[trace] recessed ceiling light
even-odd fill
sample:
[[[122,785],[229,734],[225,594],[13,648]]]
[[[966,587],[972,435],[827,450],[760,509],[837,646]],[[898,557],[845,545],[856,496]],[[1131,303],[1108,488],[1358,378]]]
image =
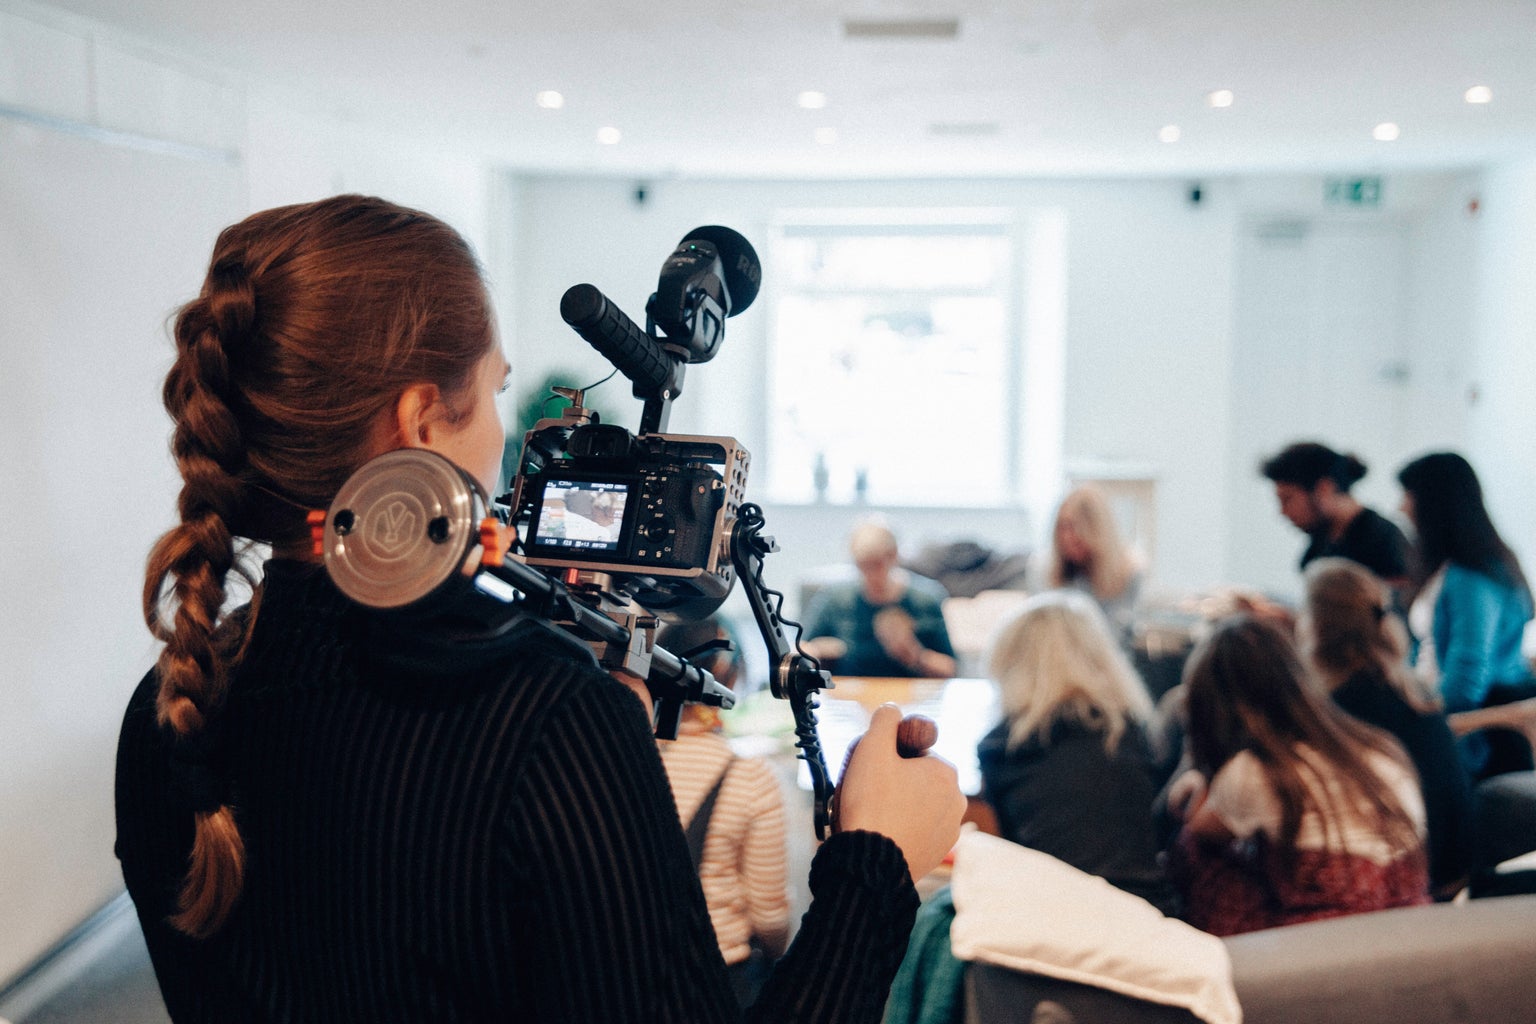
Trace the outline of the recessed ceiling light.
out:
[[[1235,98],[1233,92],[1228,89],[1219,89],[1209,93],[1206,98],[1208,105],[1213,108],[1228,108],[1232,106]]]
[[[799,93],[797,99],[798,106],[804,109],[823,109],[827,104],[827,95],[821,91],[808,90]]]
[[[1178,142],[1181,137],[1181,130],[1179,126],[1170,124],[1161,128],[1158,133],[1158,137],[1161,142],[1168,143]]]
[[[813,136],[816,142],[821,145],[832,145],[836,143],[838,139],[838,134],[835,128],[829,127],[821,127],[816,129]]]
[[[1396,123],[1388,122],[1384,122],[1376,126],[1373,130],[1373,138],[1379,141],[1388,142],[1397,140],[1400,135],[1400,128]]]
[[[537,106],[544,109],[553,110],[562,108],[565,101],[563,96],[560,92],[552,90],[543,90],[536,93],[534,98]]]
[[[1465,101],[1470,104],[1489,104],[1493,97],[1492,89],[1484,85],[1478,85],[1467,89],[1464,95]]]
[[[609,126],[605,126],[598,129],[596,136],[596,141],[601,144],[606,145],[614,145],[620,142],[622,136],[620,131],[615,127]]]

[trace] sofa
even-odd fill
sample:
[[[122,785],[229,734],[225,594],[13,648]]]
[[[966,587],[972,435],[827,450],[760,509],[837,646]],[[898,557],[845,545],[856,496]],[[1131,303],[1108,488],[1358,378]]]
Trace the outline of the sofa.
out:
[[[1462,1024],[1536,1021],[1536,895],[1514,895],[1376,912],[1239,935],[1222,940],[1230,956],[1233,982],[1245,1024]],[[963,1017],[968,1024],[1197,1024],[1197,1018],[1184,1009],[1137,1000],[1104,989],[978,962],[967,965]]]

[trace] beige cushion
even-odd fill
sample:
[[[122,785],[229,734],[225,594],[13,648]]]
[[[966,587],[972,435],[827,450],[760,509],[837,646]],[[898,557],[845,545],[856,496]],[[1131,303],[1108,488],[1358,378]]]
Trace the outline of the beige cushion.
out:
[[[950,935],[954,956],[1097,987],[1135,998],[1185,1009],[1208,1024],[1241,1024],[1242,1014],[1232,983],[1230,959],[1221,940],[1164,915],[1149,903],[1047,855],[977,831],[967,831],[956,848],[952,885],[956,916]]]

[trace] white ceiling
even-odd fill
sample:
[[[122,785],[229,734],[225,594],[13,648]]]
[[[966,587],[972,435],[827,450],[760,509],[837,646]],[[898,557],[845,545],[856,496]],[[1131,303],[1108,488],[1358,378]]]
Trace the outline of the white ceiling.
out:
[[[858,176],[1171,173],[1466,166],[1536,151],[1536,0],[1036,0],[1003,5],[967,0],[852,0],[833,6],[810,0],[584,0],[494,3],[482,0],[59,0],[54,5],[116,26],[178,52],[290,90],[329,114],[407,134],[419,144],[469,151],[519,168],[642,175]],[[846,19],[958,19],[951,39],[898,41],[847,38]],[[532,97],[545,88],[564,94],[563,110],[539,110]],[[826,108],[806,111],[795,104],[802,89],[826,93]],[[1462,96],[1474,84],[1492,87],[1492,103],[1472,106]],[[1401,126],[1397,142],[1376,142],[1372,129],[1386,120]],[[1205,97],[1216,88],[1234,91],[1232,107],[1212,110]],[[603,125],[619,128],[623,141],[605,147],[594,140]],[[1180,142],[1159,142],[1159,128],[1179,125]],[[835,131],[835,144],[817,143],[816,129]]]

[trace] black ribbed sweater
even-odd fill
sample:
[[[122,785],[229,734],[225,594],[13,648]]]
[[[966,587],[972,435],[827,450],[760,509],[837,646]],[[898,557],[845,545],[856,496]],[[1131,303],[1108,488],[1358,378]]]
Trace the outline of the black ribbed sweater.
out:
[[[155,724],[153,672],[137,688],[124,719],[117,764],[117,850],[170,1014],[175,1022],[314,1021],[725,1021],[739,1018],[654,741],[634,695],[600,672],[527,637],[452,650],[410,649],[398,629],[344,600],[321,571],[295,563],[268,564],[260,615],[221,716],[216,758],[230,785],[248,860],[242,896],[225,927],[207,942],[190,940],[166,924],[187,863],[193,819],[173,780],[166,734]],[[817,853],[811,872],[812,906],[748,1020],[877,1022],[918,904],[901,852],[888,839],[867,832],[835,835]]]

